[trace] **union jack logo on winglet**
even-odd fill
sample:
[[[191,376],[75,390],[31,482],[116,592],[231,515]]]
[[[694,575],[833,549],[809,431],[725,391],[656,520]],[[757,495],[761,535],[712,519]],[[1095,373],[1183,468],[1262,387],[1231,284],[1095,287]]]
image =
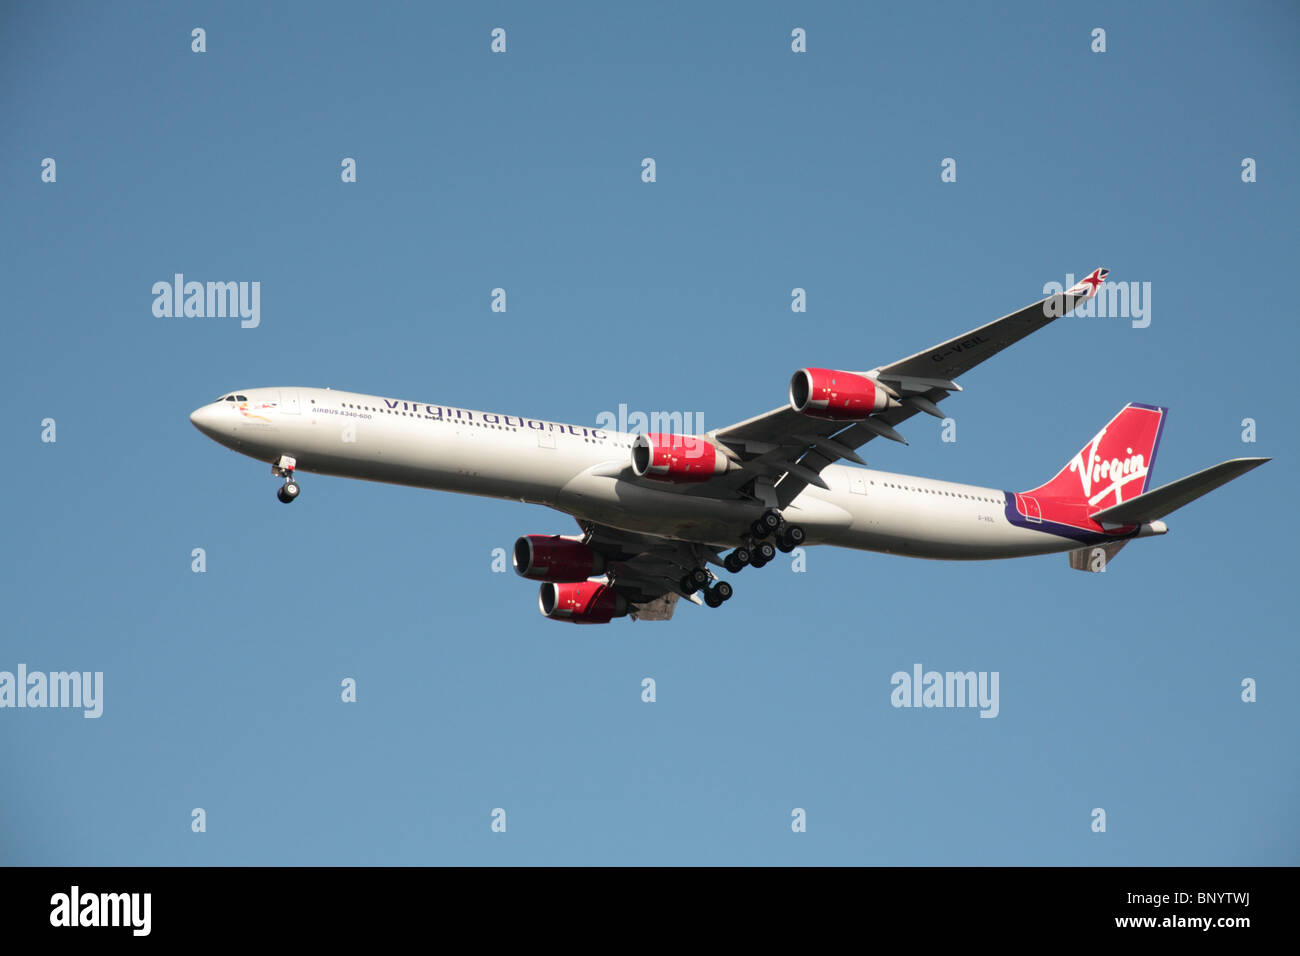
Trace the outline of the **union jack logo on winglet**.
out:
[[[1065,295],[1079,297],[1085,300],[1094,296],[1109,274],[1109,270],[1104,268],[1098,268],[1091,273],[1074,286],[1065,292]]]

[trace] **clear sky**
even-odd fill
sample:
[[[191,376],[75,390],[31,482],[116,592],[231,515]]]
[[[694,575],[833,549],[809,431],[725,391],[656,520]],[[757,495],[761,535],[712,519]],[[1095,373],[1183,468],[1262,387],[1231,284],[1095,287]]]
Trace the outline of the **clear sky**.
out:
[[[0,256],[6,301],[2,402],[5,559],[0,669],[103,671],[103,712],[0,709],[0,862],[30,864],[1295,864],[1300,856],[1294,485],[1299,14],[1292,3],[1101,4],[10,4],[0,14]],[[1147,327],[1123,317],[1067,317],[968,375],[949,402],[957,441],[924,415],[906,423],[911,446],[875,441],[864,452],[874,467],[1015,490],[1041,484],[1129,400],[1171,407],[1153,479],[1163,483],[1232,456],[1269,455],[1277,460],[1172,516],[1167,537],[1130,544],[1103,575],[1070,571],[1064,556],[957,565],[814,547],[801,574],[785,558],[732,577],[737,596],[721,610],[681,606],[673,621],[578,628],[540,617],[534,584],[492,569],[492,553],[523,533],[571,533],[571,518],[538,507],[305,475],[301,500],[285,508],[267,467],[218,447],[190,426],[188,412],[233,388],[313,384],[584,424],[616,409],[698,412],[712,429],[782,405],[791,371],[805,365],[862,369],[892,361],[1037,300],[1046,284],[1100,266],[1146,290]],[[917,665],[1000,674],[1000,713],[892,708],[890,675]],[[151,287],[173,277],[261,283],[260,321],[155,317]],[[791,312],[792,288],[806,289],[807,312]],[[492,289],[506,289],[507,312],[490,311]],[[193,27],[206,29],[206,53],[191,52]],[[357,182],[341,182],[343,158],[356,159]]]

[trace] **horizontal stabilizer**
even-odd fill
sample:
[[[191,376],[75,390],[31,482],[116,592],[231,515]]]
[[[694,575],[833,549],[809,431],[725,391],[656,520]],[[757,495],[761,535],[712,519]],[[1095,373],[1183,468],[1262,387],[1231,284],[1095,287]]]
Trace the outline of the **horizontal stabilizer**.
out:
[[[1118,505],[1093,513],[1090,517],[1096,522],[1111,525],[1133,525],[1161,518],[1213,490],[1270,460],[1269,458],[1240,458],[1226,461],[1140,495]]]

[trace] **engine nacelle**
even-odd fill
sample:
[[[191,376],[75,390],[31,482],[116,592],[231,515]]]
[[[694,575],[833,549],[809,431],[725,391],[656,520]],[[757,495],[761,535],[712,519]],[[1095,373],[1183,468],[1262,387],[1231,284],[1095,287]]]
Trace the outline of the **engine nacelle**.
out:
[[[804,368],[794,373],[791,380],[789,394],[790,405],[795,411],[808,416],[837,421],[858,421],[868,418],[872,413],[899,406],[899,402],[888,394],[879,384],[867,377],[848,372],[816,368]]]
[[[690,482],[705,481],[714,476],[728,471],[731,462],[703,437],[652,433],[637,436],[631,448],[633,472],[639,477],[676,482]]]
[[[568,621],[579,624],[608,623],[612,618],[624,616],[629,611],[626,599],[605,583],[588,581],[579,583],[545,583],[540,586],[539,603],[542,614],[551,619]]]
[[[513,564],[517,573],[526,578],[550,582],[581,582],[604,571],[606,564],[604,557],[580,541],[560,536],[527,535],[516,539],[513,550]]]

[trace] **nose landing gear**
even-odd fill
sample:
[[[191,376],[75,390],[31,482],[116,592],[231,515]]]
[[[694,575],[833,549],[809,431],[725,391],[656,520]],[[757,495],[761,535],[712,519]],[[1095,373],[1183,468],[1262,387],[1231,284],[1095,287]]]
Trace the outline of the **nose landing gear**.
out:
[[[283,455],[272,465],[272,474],[277,477],[285,477],[285,482],[277,492],[277,498],[283,503],[292,503],[300,493],[300,487],[294,479],[294,471],[296,467],[296,459]]]

